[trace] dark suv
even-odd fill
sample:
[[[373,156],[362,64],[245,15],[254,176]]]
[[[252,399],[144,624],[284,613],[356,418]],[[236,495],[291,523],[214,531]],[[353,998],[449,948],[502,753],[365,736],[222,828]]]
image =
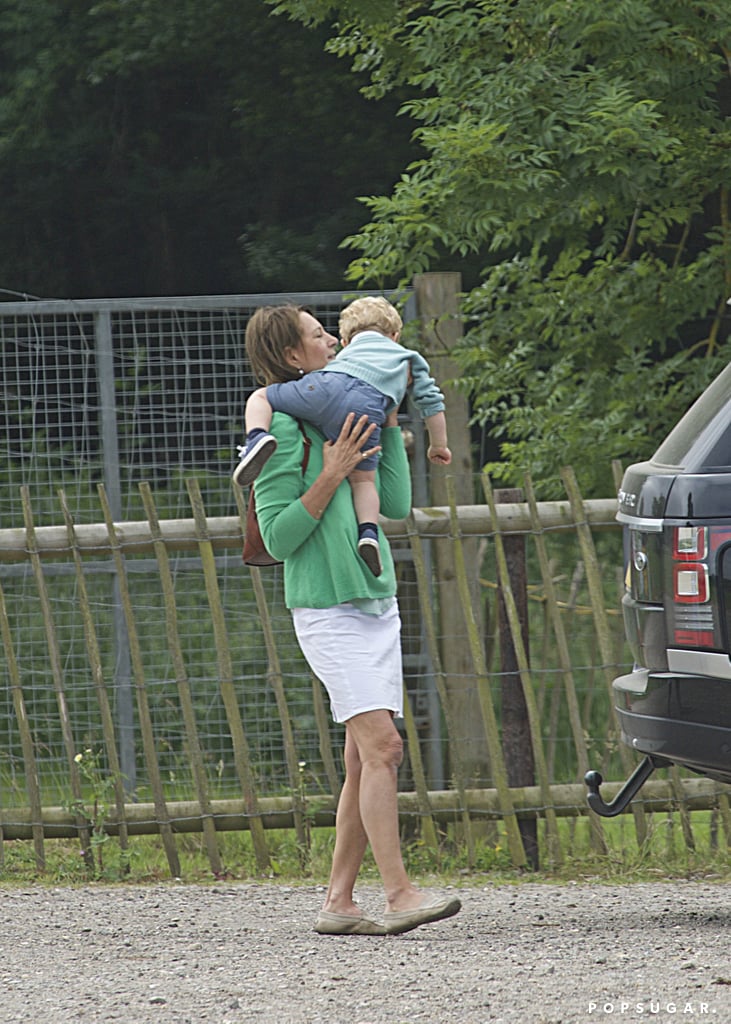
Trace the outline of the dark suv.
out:
[[[625,593],[622,601],[626,634],[636,664],[633,672],[614,680],[613,688],[623,741],[646,757],[612,803],[606,804],[599,795],[600,775],[591,771],[586,778],[591,808],[607,817],[621,812],[654,769],[673,762],[724,782],[731,782],[731,369],[730,363],[682,418],[649,461],[630,466],[623,476],[617,517],[624,527]]]

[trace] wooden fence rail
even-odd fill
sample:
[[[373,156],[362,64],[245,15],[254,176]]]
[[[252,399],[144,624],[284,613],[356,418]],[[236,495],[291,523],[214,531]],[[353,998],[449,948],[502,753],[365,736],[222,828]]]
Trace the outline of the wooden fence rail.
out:
[[[260,798],[257,814],[253,817],[242,799],[216,800],[211,803],[212,819],[217,832],[251,830],[253,824],[259,824],[265,829],[295,829],[302,806],[291,796]],[[645,812],[672,813],[681,805],[688,811],[715,810],[729,792],[722,784],[701,778],[683,778],[679,788],[670,780],[652,779],[645,784],[640,800]],[[474,821],[503,821],[500,795],[496,789],[464,790],[461,798],[454,790],[429,792],[430,813],[440,826],[461,822],[465,813]],[[41,827],[46,838],[78,838],[78,826],[74,814],[66,807],[44,807],[37,820],[29,807],[0,812],[0,827],[6,840],[28,840],[33,838],[35,828]],[[118,836],[123,828],[130,835],[157,835],[161,827],[154,804],[130,803],[125,806],[123,818],[112,811],[104,821],[109,835]],[[585,787],[579,783],[550,786],[550,807],[558,818],[575,818],[591,815],[585,800]],[[202,833],[203,822],[198,801],[175,801],[166,805],[174,834]],[[523,819],[544,819],[546,809],[542,787],[536,786],[511,789],[511,800],[516,817]],[[304,804],[311,828],[334,826],[337,798],[329,794],[322,794]],[[423,811],[418,793],[401,792],[399,796],[399,814],[403,822],[422,819]],[[614,796],[622,784],[607,782],[602,789],[610,797]]]
[[[115,543],[127,554],[154,553],[154,540],[149,520],[115,523]],[[195,551],[198,547],[195,518],[160,520],[159,538],[170,552]],[[82,555],[101,556],[112,554],[113,546],[105,523],[76,524],[74,545]],[[211,517],[206,520],[208,537],[214,551],[242,548],[242,525],[240,517]],[[449,507],[415,508],[413,512],[413,528],[418,534],[436,538],[450,536],[452,528]],[[52,526],[35,528],[35,549],[40,559],[71,556],[72,550],[66,526]],[[30,557],[28,528],[5,528],[0,530],[0,563],[28,561]],[[537,502],[537,512],[543,530],[575,529],[570,502],[566,501]],[[497,519],[502,533],[530,533],[532,529],[531,511],[525,503],[508,503],[497,508]],[[583,519],[591,529],[615,529],[616,499],[594,499],[583,502]],[[483,505],[466,505],[458,508],[459,529],[463,536],[483,535],[491,530],[490,511]],[[382,525],[387,537],[394,538],[407,534],[406,520],[384,520]]]
[[[45,839],[73,836],[88,856],[98,832],[117,836],[123,849],[132,835],[159,833],[172,876],[181,875],[177,834],[201,831],[212,872],[223,872],[218,832],[249,830],[259,870],[270,868],[267,828],[292,828],[303,851],[312,828],[332,825],[340,781],[322,688],[300,665],[295,674],[307,680],[308,728],[315,734],[323,776],[311,793],[303,780],[303,713],[293,708],[290,658],[282,653],[282,598],[267,570],[236,568],[236,584],[250,595],[246,611],[224,586],[233,574],[216,557],[242,547],[243,502],[237,490],[238,517],[207,517],[198,481],[187,481],[192,518],[161,520],[149,485],[140,486],[146,521],[113,523],[104,489],[100,486],[101,522],[76,525],[62,491],[59,496],[63,525],[35,526],[30,492],[23,488],[24,527],[0,530],[0,627],[10,699],[4,709],[10,769],[0,759],[0,839],[32,840],[38,869],[45,867]],[[449,790],[430,786],[422,722],[407,692],[404,726],[412,791],[399,794],[401,814],[418,825],[424,843],[437,852],[444,830],[455,824],[473,862],[477,828],[499,821],[514,866],[528,862],[519,821],[542,819],[546,863],[557,865],[564,854],[556,818],[587,814],[582,777],[594,757],[603,771],[618,762],[609,690],[622,658],[616,560],[603,566],[596,535],[617,532],[614,500],[583,501],[571,472],[565,471],[566,501],[538,502],[527,478],[527,502],[496,503],[489,481],[483,480],[486,505],[458,506],[447,480],[448,506],[415,509],[406,521],[382,523],[416,596],[411,613],[419,622],[424,657],[438,703],[442,745],[449,760]],[[511,787],[500,733],[489,603],[496,590],[502,594],[524,699],[536,786]],[[136,707],[136,739],[152,801],[131,800],[124,786],[114,711],[116,688],[108,618],[111,603],[123,625]],[[724,788],[703,779],[684,779],[675,773],[669,781],[653,780],[632,808],[638,843],[647,837],[646,813],[681,808],[685,842],[693,843],[689,810],[714,809],[729,836],[729,803]],[[520,622],[502,541],[523,534],[535,572],[533,620],[542,630],[529,647]],[[271,695],[264,725],[276,720],[283,752],[278,765],[253,749],[260,741],[242,693],[241,658],[255,658],[261,691]],[[221,705],[236,799],[213,799],[215,768],[206,716],[215,702]],[[474,787],[474,768],[465,755],[465,717],[455,701],[456,686],[469,689],[480,726],[490,784]],[[563,713],[572,744],[572,782],[556,782],[557,724]],[[179,800],[163,755],[174,746],[186,768],[192,800]],[[426,544],[451,544],[454,579],[436,578]],[[455,679],[444,658],[454,644],[467,645],[472,671],[469,681]],[[567,537],[579,550],[580,561],[559,565],[548,544]],[[440,609],[460,610],[464,634],[440,636]],[[57,727],[65,766],[49,781],[46,755]],[[578,614],[590,617],[593,632],[579,653],[573,646]],[[52,570],[61,566],[74,585],[70,596],[55,596]],[[93,597],[92,572],[113,578],[111,597]],[[26,563],[36,591],[15,591],[19,563]],[[593,818],[591,832],[594,851],[607,852],[602,822]],[[172,561],[186,552],[190,581],[179,581]],[[262,780],[267,773],[276,776],[279,794],[271,796]],[[576,677],[589,671],[592,683],[582,698]],[[84,666],[72,661],[70,649],[84,648]],[[58,786],[69,794],[68,807],[58,807]],[[55,718],[46,701],[49,683],[55,698]],[[142,557],[149,583],[137,585]],[[588,740],[599,707],[599,735]],[[629,767],[630,754],[622,748],[621,771]],[[149,666],[150,644],[155,642],[156,667]],[[565,580],[571,580],[569,598],[559,596]],[[187,641],[193,624],[198,631],[192,648]],[[19,606],[30,607],[29,618],[19,619]],[[620,782],[605,784],[610,796]],[[94,721],[79,714],[82,703]]]

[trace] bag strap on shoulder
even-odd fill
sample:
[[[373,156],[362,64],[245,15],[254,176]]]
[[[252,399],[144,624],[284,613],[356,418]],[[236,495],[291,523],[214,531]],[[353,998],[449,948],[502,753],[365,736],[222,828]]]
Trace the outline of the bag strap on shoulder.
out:
[[[310,438],[305,431],[304,426],[301,420],[297,419],[298,426],[303,438],[303,446],[304,444],[303,456],[301,466],[303,475],[308,467],[311,446],[312,442]]]

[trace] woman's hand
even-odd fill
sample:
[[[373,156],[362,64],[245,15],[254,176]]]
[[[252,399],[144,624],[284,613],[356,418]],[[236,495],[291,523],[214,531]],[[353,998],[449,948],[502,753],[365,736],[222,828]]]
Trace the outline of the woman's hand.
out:
[[[369,423],[366,415],[361,416],[355,423],[355,413],[349,413],[344,422],[336,442],[326,441],[323,447],[323,471],[344,480],[353,470],[357,469],[363,459],[382,450],[380,445],[368,448],[364,447],[376,427],[374,423]]]
[[[301,501],[307,511],[316,519],[320,520],[340,484],[352,471],[356,469],[365,457],[374,454],[380,450],[380,446],[375,446],[362,450],[377,425],[368,422],[368,417],[364,415],[356,423],[354,414],[349,413],[335,442],[328,441],[323,444],[323,469],[315,481],[302,496]]]

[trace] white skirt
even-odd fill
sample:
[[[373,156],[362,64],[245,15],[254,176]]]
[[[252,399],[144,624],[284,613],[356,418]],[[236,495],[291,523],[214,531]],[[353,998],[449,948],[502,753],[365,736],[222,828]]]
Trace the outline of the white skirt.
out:
[[[291,610],[298,643],[312,670],[327,689],[334,721],[342,723],[359,714],[374,710],[389,710],[396,717],[403,717],[403,682],[400,637],[401,623],[398,604],[396,600],[382,615],[366,614],[353,605],[347,603],[324,609],[296,608]]]

